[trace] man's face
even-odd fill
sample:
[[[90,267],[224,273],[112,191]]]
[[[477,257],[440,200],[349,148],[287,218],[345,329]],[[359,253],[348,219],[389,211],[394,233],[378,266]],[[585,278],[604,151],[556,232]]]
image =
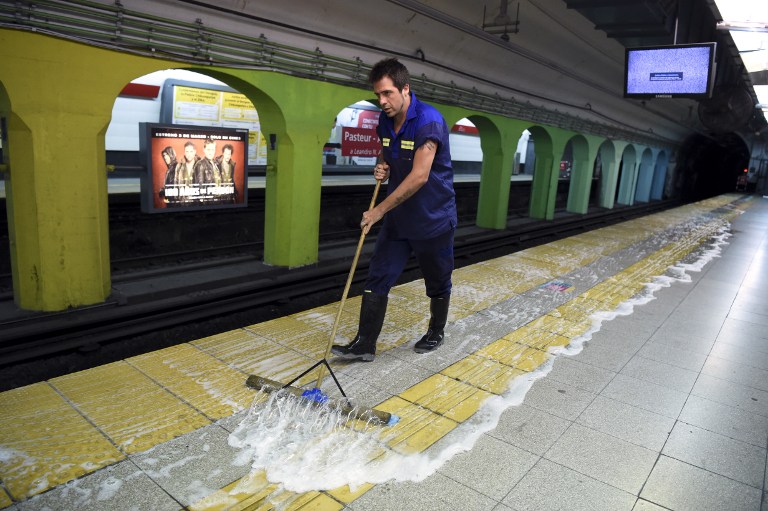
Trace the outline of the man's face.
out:
[[[228,163],[231,160],[232,152],[229,148],[225,149],[224,149],[222,154],[223,156],[223,161]]]
[[[196,151],[195,147],[190,145],[191,146],[185,146],[184,152],[186,161],[190,162],[194,161],[196,155]]]
[[[373,84],[373,89],[378,99],[380,105],[382,109],[388,117],[392,118],[404,112],[406,97],[409,92],[409,85],[407,84],[404,86],[402,91],[398,90],[391,79],[386,76]]]
[[[215,147],[216,149],[215,143],[210,143],[204,146],[204,152],[205,156],[209,159],[213,159],[215,155]]]

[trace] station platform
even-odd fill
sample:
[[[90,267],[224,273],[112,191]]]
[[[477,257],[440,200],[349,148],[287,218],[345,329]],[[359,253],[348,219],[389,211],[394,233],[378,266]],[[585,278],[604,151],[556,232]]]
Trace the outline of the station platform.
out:
[[[421,280],[394,287],[374,363],[330,363],[345,392],[356,402],[398,415],[399,423],[384,427],[343,421],[327,426],[315,407],[293,408],[245,386],[247,375],[256,374],[287,383],[324,356],[339,304],[329,305],[0,393],[0,508],[15,510],[454,510],[768,510],[765,500],[768,422],[768,199],[733,193],[596,230],[456,270],[445,344],[432,354],[416,355],[411,346],[426,330],[428,305]],[[340,321],[337,343],[354,337],[360,298],[348,299]],[[339,395],[332,380],[326,377],[321,387],[329,396]],[[317,375],[312,372],[299,382],[311,387]]]

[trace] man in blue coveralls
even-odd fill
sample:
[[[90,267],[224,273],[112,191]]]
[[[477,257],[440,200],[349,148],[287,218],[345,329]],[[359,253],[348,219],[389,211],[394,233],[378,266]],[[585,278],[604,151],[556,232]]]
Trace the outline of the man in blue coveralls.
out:
[[[377,130],[382,146],[374,172],[376,180],[389,180],[387,197],[372,209],[363,213],[361,228],[366,230],[383,218],[383,224],[377,239],[362,300],[358,333],[350,345],[333,345],[332,352],[341,358],[371,361],[375,358],[376,343],[383,324],[389,292],[402,272],[411,253],[415,254],[425,281],[427,295],[430,299],[430,320],[427,333],[413,347],[417,353],[431,352],[442,344],[448,312],[453,266],[453,241],[457,218],[449,142],[449,130],[441,114],[433,107],[418,100],[410,90],[408,69],[396,59],[386,59],[377,63],[370,72],[369,79],[382,109]]]

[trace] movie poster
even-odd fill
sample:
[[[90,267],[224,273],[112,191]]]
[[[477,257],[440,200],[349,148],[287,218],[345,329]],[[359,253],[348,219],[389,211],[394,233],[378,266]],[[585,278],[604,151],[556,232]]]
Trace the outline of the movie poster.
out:
[[[142,211],[149,212],[247,206],[247,162],[249,133],[247,129],[151,124],[142,124],[141,149],[147,163],[147,172],[142,180]]]

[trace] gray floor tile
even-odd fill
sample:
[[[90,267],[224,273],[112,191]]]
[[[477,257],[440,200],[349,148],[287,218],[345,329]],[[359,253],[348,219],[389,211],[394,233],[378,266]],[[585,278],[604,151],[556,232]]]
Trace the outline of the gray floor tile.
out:
[[[656,331],[656,335],[662,335],[670,337],[693,338],[709,341],[714,340],[721,327],[725,317],[713,316],[708,312],[709,304],[706,308],[697,308],[694,310],[682,306],[677,308],[670,316],[664,324]]]
[[[603,391],[601,395],[671,418],[677,418],[687,398],[687,394],[635,378],[619,374],[614,379]]]
[[[698,293],[694,293],[685,298],[685,299],[675,311],[680,311],[682,317],[688,318],[688,321],[694,321],[698,318],[705,319],[711,322],[716,322],[720,324],[725,320],[732,306],[733,300],[731,296],[725,297],[714,294],[703,295]],[[705,312],[710,312],[710,315],[705,316]],[[717,327],[710,324],[710,327]]]
[[[718,333],[717,331],[713,332],[705,338],[694,337],[683,332],[671,332],[667,330],[664,331],[660,329],[649,339],[652,342],[669,346],[678,349],[706,355],[710,352]]]
[[[718,297],[713,297],[707,296],[706,298],[699,294],[693,293],[686,298],[675,310],[670,316],[669,321],[684,321],[690,323],[695,323],[697,328],[701,328],[706,330],[719,329],[723,322],[726,318],[732,306],[732,301]]]
[[[673,299],[663,294],[669,289],[660,289],[653,294],[655,298],[644,304],[634,307],[633,318],[639,321],[644,321],[648,320],[653,322],[660,327],[666,320],[676,305],[682,300],[683,296],[678,299]]]
[[[580,353],[573,358],[579,362],[592,365],[613,372],[619,372],[624,366],[640,348],[640,345],[631,350],[613,345],[609,342],[603,342],[602,338],[596,336],[596,342],[592,343],[588,342]]]
[[[743,310],[749,312],[761,314],[765,314],[766,305],[764,300],[748,295],[742,295],[738,295],[733,304],[733,308],[737,310]],[[763,282],[768,281],[768,276],[760,279]]]
[[[595,366],[579,362],[570,357],[561,356],[556,359],[552,370],[547,376],[547,378],[561,382],[595,394],[599,393],[610,381],[615,375],[615,373]]]
[[[630,511],[635,503],[635,496],[556,463],[541,459],[502,502],[517,511],[599,511]]]
[[[422,354],[416,353],[413,349],[414,342],[408,344],[391,350],[386,353],[409,364],[426,369],[434,373],[438,372],[456,362],[466,357],[468,352],[472,352],[482,348],[485,344],[469,345],[465,342],[467,339],[462,335],[456,333],[456,329],[452,326],[446,328],[444,344],[438,349],[430,353]],[[414,337],[415,342],[424,333],[420,333],[418,337]]]
[[[739,291],[739,295],[743,295],[748,297],[752,299],[757,299],[768,300],[768,292],[763,285],[763,283],[753,279],[749,278],[743,283]]]
[[[699,372],[706,361],[707,355],[699,353],[678,349],[667,345],[651,342],[647,342],[638,351],[637,355],[649,359],[654,360],[692,371]]]
[[[765,327],[768,326],[768,316],[758,313],[748,311],[741,309],[732,309],[729,315],[729,318],[746,322]]]
[[[432,372],[424,368],[410,364],[386,352],[381,355],[377,355],[375,360],[370,363],[364,363],[352,361],[346,364],[339,364],[336,372],[351,376],[356,379],[365,380],[375,387],[393,394],[399,394],[408,388],[432,375]]]
[[[484,434],[470,451],[457,455],[448,461],[439,471],[448,477],[462,484],[498,501],[502,500],[517,483],[535,464],[540,457],[502,441]]]
[[[768,345],[768,330],[761,325],[729,317],[724,322],[721,331],[719,335],[722,336],[726,334],[733,334],[736,339],[743,337],[764,339]],[[736,341],[727,341],[734,344],[738,344]]]
[[[728,260],[716,260],[708,270],[713,274],[707,279],[714,282],[721,282],[726,283],[732,286],[736,283],[741,282],[748,271],[749,267],[748,261],[738,258],[731,258]]]
[[[338,373],[336,375],[342,388],[354,405],[368,407],[373,407],[392,396],[392,393],[375,386],[371,385],[368,381],[345,374]],[[343,399],[341,393],[332,378],[326,378],[321,386],[321,390],[333,399]]]
[[[243,410],[229,417],[224,418],[219,420],[215,422],[216,425],[224,429],[230,433],[236,429],[249,413],[249,410]]]
[[[768,371],[713,356],[709,356],[702,370],[702,374],[711,376],[768,392]]]
[[[498,502],[467,487],[437,472],[421,482],[396,482],[377,485],[347,506],[352,510],[392,509],[395,504],[397,511],[414,511],[460,509],[464,511],[490,511],[497,506]]]
[[[538,310],[521,308],[522,314],[516,314],[516,309],[502,312],[497,311],[503,306],[499,305],[481,313],[475,314],[456,322],[451,325],[451,335],[454,340],[451,345],[452,349],[458,350],[469,353],[499,339],[518,328],[523,321],[527,323],[546,311],[539,312]],[[516,304],[512,309],[521,306]]]
[[[675,419],[660,415],[611,399],[602,396],[598,396],[579,417],[576,422],[585,426],[657,452],[661,451],[675,423]]]
[[[57,510],[102,511],[107,509],[111,511],[153,510],[162,511],[176,511],[182,509],[181,505],[173,499],[145,474],[130,460],[126,460],[55,488],[50,491],[32,498],[16,505],[19,511],[46,511]]]
[[[634,356],[621,371],[621,374],[643,380],[679,391],[685,393],[689,393],[698,376],[698,372],[687,370],[666,363],[638,356]]]
[[[748,351],[763,354],[768,353],[768,338],[762,337],[753,333],[746,333],[740,330],[724,327],[718,335],[717,341],[726,343]]]
[[[179,437],[131,458],[149,477],[182,504],[189,505],[246,475],[250,469],[249,463],[237,464],[233,463],[239,451],[228,444],[229,432],[215,425],[211,425]]]
[[[575,286],[577,289],[587,289],[592,287],[602,281],[607,276],[612,274],[602,270],[599,266],[595,265],[588,266],[579,268],[562,277],[563,279]]]
[[[538,409],[552,414],[567,420],[573,420],[586,408],[596,395],[553,380],[542,379],[536,382],[526,396],[524,403]]]
[[[624,328],[624,318],[620,317],[612,321],[604,321],[599,330],[593,333],[589,345],[598,346],[615,351],[617,353],[632,355],[636,353],[647,341],[649,334],[638,335],[640,334],[631,335],[627,334]],[[606,328],[606,325],[616,325],[613,329]]]
[[[661,455],[639,497],[675,511],[753,511],[759,508],[761,496],[760,490],[677,460]]]
[[[523,404],[509,409],[503,413],[496,428],[487,434],[535,454],[541,455],[549,449],[568,427],[572,422],[527,405]]]
[[[724,436],[760,447],[765,447],[768,436],[768,417],[751,413],[695,395],[690,395],[678,420]]]
[[[545,458],[632,494],[637,495],[652,469],[658,453],[595,430],[574,423],[544,456]]]
[[[713,276],[720,274],[719,272],[711,272],[709,276],[696,285],[696,294],[730,301],[734,299],[740,288],[740,280],[726,279],[718,279]]]
[[[719,358],[752,367],[764,370],[768,370],[768,352],[758,351],[718,340],[714,345],[710,355]]]
[[[735,407],[746,412],[764,416],[768,416],[768,392],[753,388],[705,374],[701,374],[693,388],[691,393],[720,403]]]
[[[638,499],[632,511],[663,511],[667,510],[667,509],[642,499]]]
[[[679,421],[675,426],[669,439],[662,452],[665,455],[743,483],[761,489],[763,484],[766,459],[766,448],[758,447],[711,432]]]
[[[617,316],[614,320],[603,322],[600,330],[614,339],[628,339],[637,340],[648,339],[660,327],[663,322],[663,318],[659,318],[658,323],[645,318],[639,319],[634,313],[627,316]]]

